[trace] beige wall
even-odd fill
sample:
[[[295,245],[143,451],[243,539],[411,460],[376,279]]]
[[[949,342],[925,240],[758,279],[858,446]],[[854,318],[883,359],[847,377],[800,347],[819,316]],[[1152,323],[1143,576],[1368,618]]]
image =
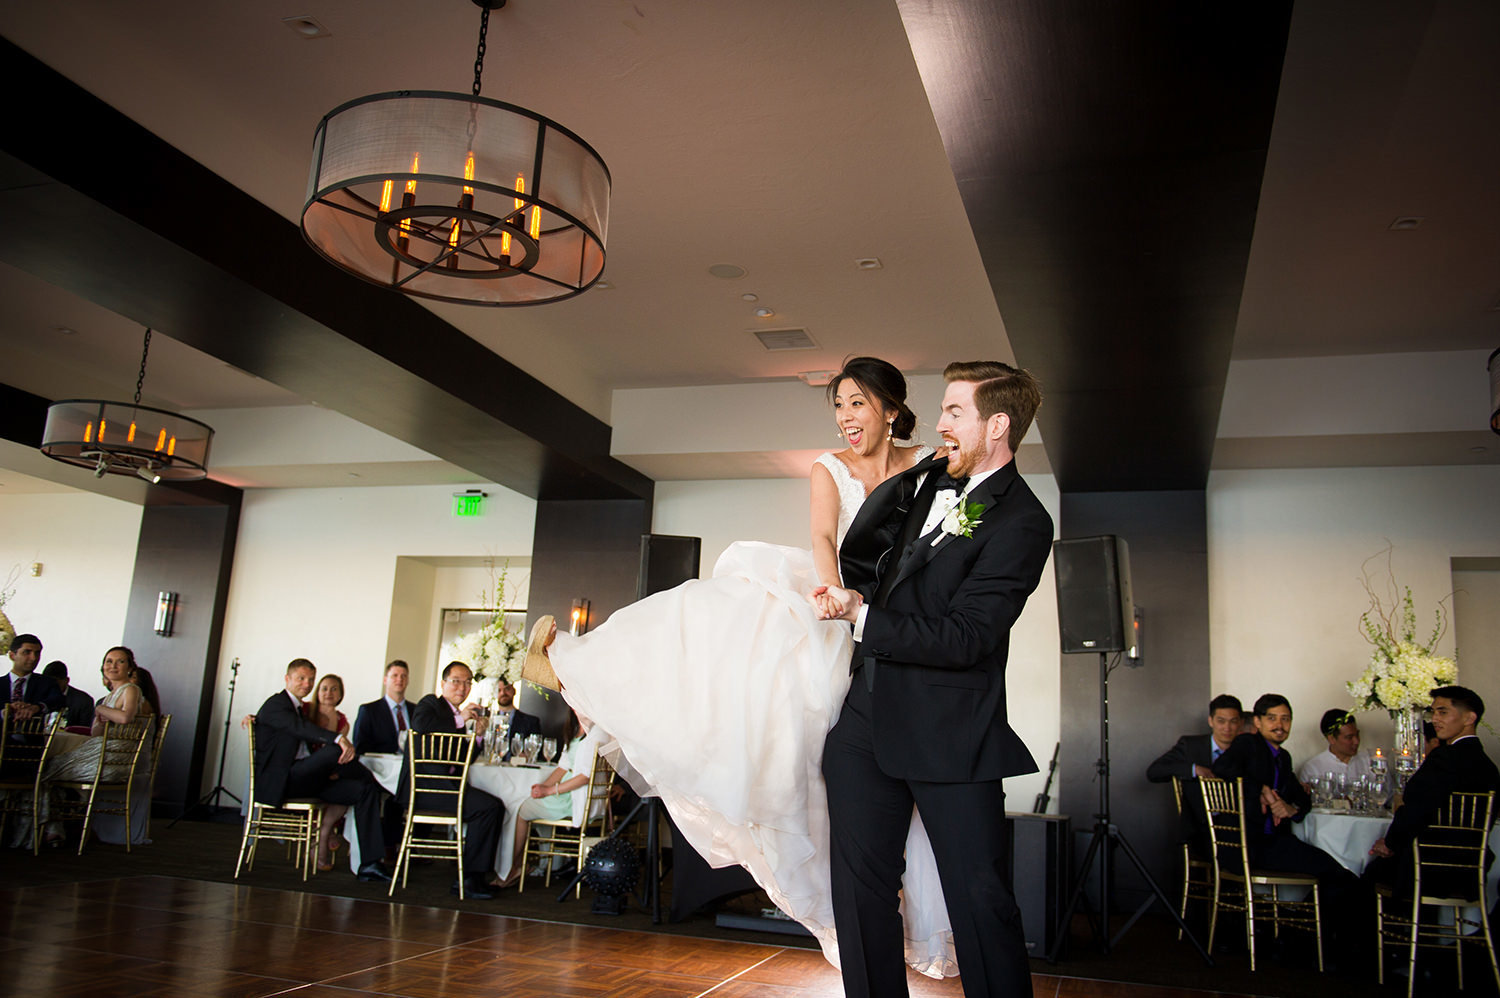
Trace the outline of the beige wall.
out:
[[[1420,625],[1431,621],[1432,607],[1454,589],[1450,558],[1500,556],[1500,467],[1455,467],[1215,472],[1208,483],[1208,513],[1211,658],[1214,691],[1235,693],[1248,703],[1261,693],[1275,690],[1289,696],[1296,716],[1290,748],[1295,760],[1305,759],[1326,747],[1316,732],[1316,719],[1328,708],[1350,704],[1342,684],[1361,672],[1371,652],[1358,627],[1368,602],[1359,579],[1363,562],[1392,543],[1396,579],[1412,589]],[[1391,744],[1390,718],[1372,711],[1359,717],[1367,746]],[[1440,647],[1446,655],[1454,650],[1454,632],[1451,626]],[[1477,688],[1480,694],[1500,702],[1500,688]],[[1463,658],[1459,659],[1460,681],[1468,679]],[[1383,573],[1379,560],[1370,567]]]
[[[15,593],[4,609],[18,633],[36,633],[44,643],[42,662],[65,661],[79,688],[98,698],[104,693],[98,670],[105,651],[121,640],[141,521],[141,506],[84,492],[64,492],[0,496],[0,585],[16,569]],[[32,563],[42,562],[42,574],[32,578],[28,572]]]

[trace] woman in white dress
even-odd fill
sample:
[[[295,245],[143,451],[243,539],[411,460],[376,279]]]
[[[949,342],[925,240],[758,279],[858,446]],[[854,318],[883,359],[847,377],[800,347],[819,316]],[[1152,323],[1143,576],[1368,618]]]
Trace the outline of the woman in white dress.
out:
[[[828,394],[846,450],[821,455],[811,470],[812,551],[755,542],[736,542],[720,558],[710,580],[694,580],[619,610],[603,626],[580,638],[558,635],[548,652],[564,697],[579,714],[602,729],[601,751],[642,793],[660,796],[685,839],[713,866],[743,865],[779,908],[813,932],[831,963],[838,964],[829,880],[827,804],[821,769],[822,747],[849,687],[852,638],[847,624],[820,619],[808,596],[820,585],[840,585],[838,547],[869,491],[933,453],[932,448],[897,445],[915,430],[915,417],[905,403],[906,381],[892,365],[874,358],[853,358],[830,384]],[[957,974],[949,926],[930,846],[915,815],[903,892],[907,963],[933,978]],[[532,635],[532,651],[539,654],[551,643],[556,626],[540,620]]]

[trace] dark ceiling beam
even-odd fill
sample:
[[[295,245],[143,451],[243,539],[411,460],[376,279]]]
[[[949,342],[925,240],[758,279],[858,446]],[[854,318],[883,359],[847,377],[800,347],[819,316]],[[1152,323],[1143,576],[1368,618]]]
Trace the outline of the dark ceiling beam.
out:
[[[9,235],[0,242],[0,257],[14,266],[517,492],[539,499],[651,499],[653,482],[609,455],[610,427],[411,300],[338,272],[309,249],[294,225],[12,44],[0,38],[0,89],[28,97],[15,103],[0,136],[0,212]]]
[[[1038,423],[1061,490],[1071,492],[1204,488],[1210,466],[1289,28],[1291,0],[1245,0],[1224,4],[1065,0],[897,0],[1016,360],[1040,377],[1046,398]]]

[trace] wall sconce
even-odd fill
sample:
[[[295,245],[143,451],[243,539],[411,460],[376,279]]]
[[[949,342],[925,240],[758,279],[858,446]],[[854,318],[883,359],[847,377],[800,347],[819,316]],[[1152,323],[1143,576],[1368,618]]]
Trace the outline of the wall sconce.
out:
[[[159,592],[154,624],[154,630],[157,635],[168,637],[173,636],[175,615],[179,600],[178,593],[167,591]]]
[[[576,598],[572,601],[569,632],[574,636],[580,636],[588,631],[590,600],[582,598]]]

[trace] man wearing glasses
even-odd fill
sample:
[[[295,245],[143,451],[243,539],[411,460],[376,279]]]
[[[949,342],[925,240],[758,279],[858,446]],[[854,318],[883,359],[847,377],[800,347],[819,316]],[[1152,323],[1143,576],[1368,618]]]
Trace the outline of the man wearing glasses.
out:
[[[503,802],[491,795],[471,786],[464,793],[464,897],[486,900],[495,896],[488,880],[494,865],[504,812]],[[412,731],[424,734],[438,732],[465,732],[469,722],[473,721],[475,735],[474,752],[478,752],[488,723],[477,704],[463,705],[473,685],[472,672],[466,664],[455,661],[446,666],[442,674],[441,695],[427,694],[412,711]],[[433,803],[419,798],[415,805],[422,810],[433,808]],[[460,883],[454,882],[451,893],[460,894]]]

